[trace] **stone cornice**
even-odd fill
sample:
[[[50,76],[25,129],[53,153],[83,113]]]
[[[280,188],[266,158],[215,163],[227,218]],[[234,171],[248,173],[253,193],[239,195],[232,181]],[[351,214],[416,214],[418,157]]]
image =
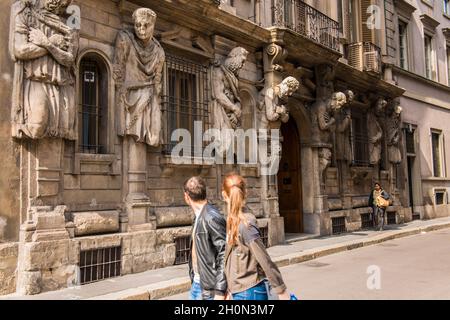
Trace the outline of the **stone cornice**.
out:
[[[133,6],[137,6],[148,7],[155,11],[160,19],[170,22],[176,21],[178,24],[196,31],[204,33],[209,35],[218,34],[240,43],[244,43],[252,47],[260,47],[270,42],[270,32],[266,29],[248,20],[236,16],[219,8],[218,4],[213,0],[199,0],[195,1],[179,0],[173,0],[169,2],[165,0],[127,0],[129,1],[120,0],[123,2],[129,3]]]
[[[415,10],[416,12],[417,8],[415,6],[408,1],[404,0],[395,0],[395,5],[398,10],[398,13],[403,15],[402,16],[410,17]]]
[[[438,25],[439,27],[440,22],[436,20],[431,16],[425,13],[419,16],[424,26],[427,30],[432,32],[434,33],[437,27]]]

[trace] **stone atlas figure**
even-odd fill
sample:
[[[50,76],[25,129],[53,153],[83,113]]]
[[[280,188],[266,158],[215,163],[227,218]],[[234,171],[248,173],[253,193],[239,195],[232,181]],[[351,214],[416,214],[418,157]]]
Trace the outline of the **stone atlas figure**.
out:
[[[162,73],[165,60],[165,53],[158,41],[153,37],[156,19],[156,14],[148,8],[139,8],[133,14],[134,30],[123,29],[117,37],[114,64],[114,77],[119,94],[119,113],[118,130],[120,135],[133,137],[137,143],[144,143],[150,146],[159,146],[162,141],[162,117],[160,100],[162,88]]]
[[[383,114],[387,105],[387,101],[380,97],[376,102],[374,106],[370,108],[367,118],[367,122],[369,142],[369,156],[371,165],[376,165],[380,163],[381,158],[383,131],[382,127],[380,123],[380,118]]]
[[[391,163],[396,164],[400,164],[402,160],[402,156],[400,148],[401,132],[401,119],[402,107],[396,102],[388,111],[386,124],[388,152],[388,158]]]
[[[352,122],[351,113],[350,107],[354,99],[354,93],[348,89],[345,93],[347,99],[347,103],[343,107],[341,112],[337,114],[336,139],[336,159],[341,161],[352,162],[352,151],[350,137],[350,130]]]
[[[77,114],[75,102],[75,64],[79,43],[79,32],[67,26],[63,16],[72,0],[43,0],[39,1],[23,0],[14,2],[11,12],[10,43],[9,47],[11,56],[15,64],[13,92],[12,123],[12,135],[16,138],[23,138],[40,139],[48,137],[73,140],[77,139],[76,118]]]
[[[295,93],[299,88],[300,84],[298,80],[293,77],[286,77],[280,84],[262,91],[260,97],[259,109],[263,112],[261,123],[261,128],[266,129],[271,129],[271,124],[276,123],[278,124],[278,128],[281,123],[287,123],[289,120],[289,113],[287,107],[287,99]]]

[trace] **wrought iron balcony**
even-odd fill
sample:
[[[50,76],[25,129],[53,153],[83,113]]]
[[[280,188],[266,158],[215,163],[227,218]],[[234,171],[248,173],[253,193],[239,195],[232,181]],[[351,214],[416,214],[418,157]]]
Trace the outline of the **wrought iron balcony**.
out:
[[[279,27],[284,27],[292,30],[312,40],[336,51],[339,51],[339,23],[311,6],[300,0],[272,0],[272,17],[273,25]]]
[[[357,43],[353,43],[348,45],[347,50],[347,57],[349,65],[361,71],[374,72],[372,73],[380,74],[382,71],[381,53],[381,49],[373,43],[369,42],[359,42]]]

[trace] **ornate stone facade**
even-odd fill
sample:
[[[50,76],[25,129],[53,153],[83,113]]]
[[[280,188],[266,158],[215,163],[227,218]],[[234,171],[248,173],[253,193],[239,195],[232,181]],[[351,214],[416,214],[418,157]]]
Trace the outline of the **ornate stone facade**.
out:
[[[0,182],[0,243],[0,265],[7,266],[0,271],[0,294],[12,293],[33,294],[79,284],[78,274],[84,252],[120,246],[120,275],[173,265],[176,259],[178,239],[190,236],[193,213],[186,207],[180,187],[189,176],[201,175],[207,180],[209,200],[222,208],[220,185],[224,175],[233,170],[244,175],[249,186],[248,207],[257,216],[260,227],[267,228],[269,246],[284,243],[286,230],[291,225],[287,211],[300,215],[302,226],[296,231],[319,235],[332,235],[332,218],[346,216],[348,231],[361,228],[361,214],[365,214],[368,190],[374,180],[380,180],[388,188],[394,187],[394,166],[402,167],[399,108],[393,111],[385,104],[402,94],[402,90],[372,74],[351,67],[340,59],[342,54],[310,37],[300,37],[289,29],[273,27],[268,14],[257,15],[258,24],[235,16],[252,16],[238,8],[224,10],[213,1],[152,1],[152,8],[139,8],[139,1],[88,0],[9,1],[0,3],[0,17],[12,17],[10,34],[0,34],[0,59],[5,68],[0,87],[0,99],[7,107],[0,114],[0,129],[13,135],[0,139],[4,168]],[[284,129],[281,148],[267,153],[277,166],[281,155],[296,156],[295,160],[282,158],[284,176],[265,175],[263,161],[230,164],[212,163],[197,156],[182,164],[176,164],[170,154],[178,142],[171,139],[176,128],[195,136],[195,122],[201,122],[204,129]],[[69,28],[66,21],[73,12],[65,10],[69,4],[81,7],[81,30]],[[301,200],[293,211],[289,207],[294,201],[282,200],[286,194]],[[359,159],[369,142],[373,159]],[[402,202],[389,209],[403,218]],[[258,133],[258,141],[272,144],[266,133]],[[275,10],[282,8],[281,0]],[[283,148],[289,142],[290,149]]]

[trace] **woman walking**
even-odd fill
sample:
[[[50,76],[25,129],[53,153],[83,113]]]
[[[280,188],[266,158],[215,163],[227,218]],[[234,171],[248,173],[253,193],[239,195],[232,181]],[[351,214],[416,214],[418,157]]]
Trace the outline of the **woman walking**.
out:
[[[386,210],[389,205],[390,196],[381,186],[378,182],[374,184],[374,188],[369,196],[369,204],[372,208],[372,220],[375,228],[382,232],[384,227],[386,218]],[[378,226],[377,224],[378,221]]]
[[[268,293],[267,286],[269,282],[281,300],[289,300],[290,298],[280,272],[275,263],[270,258],[262,241],[256,219],[251,213],[246,213],[244,209],[246,198],[246,185],[244,179],[240,176],[236,174],[230,174],[224,179],[222,194],[227,204],[228,211],[227,222],[227,246],[225,260],[225,273],[228,284],[228,293],[231,294],[233,300],[268,300]]]

